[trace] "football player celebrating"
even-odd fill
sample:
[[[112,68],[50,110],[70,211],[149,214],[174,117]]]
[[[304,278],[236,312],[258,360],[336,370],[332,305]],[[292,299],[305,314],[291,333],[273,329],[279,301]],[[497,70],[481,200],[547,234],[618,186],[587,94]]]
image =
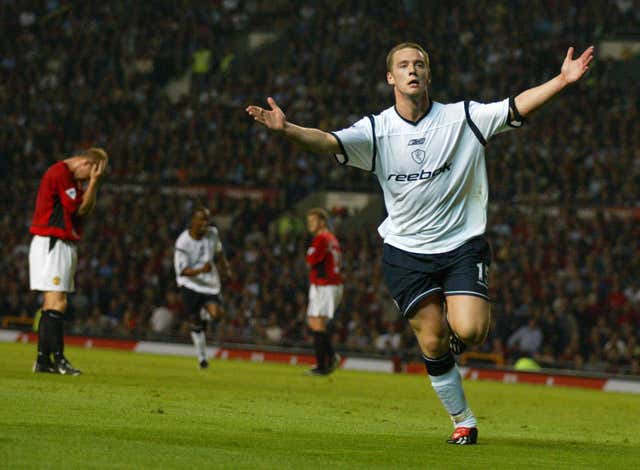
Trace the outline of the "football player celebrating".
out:
[[[488,270],[492,259],[485,235],[487,215],[488,185],[485,164],[485,145],[495,134],[521,126],[524,118],[566,87],[584,76],[593,57],[594,48],[590,47],[574,60],[573,48],[569,48],[559,73],[549,81],[501,101],[485,104],[472,101],[444,104],[432,101],[429,90],[431,76],[429,56],[419,44],[403,43],[392,48],[386,58],[388,84],[393,88],[395,104],[377,115],[366,116],[348,128],[334,132],[302,127],[289,122],[273,98],[268,98],[269,109],[251,105],[245,109],[254,120],[308,150],[322,154],[334,154],[340,164],[353,166],[375,174],[381,186],[388,216],[378,230],[384,240],[383,257],[383,275],[402,316],[410,323],[421,349],[427,372],[436,393],[453,421],[454,432],[447,442],[460,445],[476,444],[478,435],[477,421],[467,403],[453,353],[462,353],[466,345],[477,345],[485,340],[490,323],[490,306],[488,294]]]

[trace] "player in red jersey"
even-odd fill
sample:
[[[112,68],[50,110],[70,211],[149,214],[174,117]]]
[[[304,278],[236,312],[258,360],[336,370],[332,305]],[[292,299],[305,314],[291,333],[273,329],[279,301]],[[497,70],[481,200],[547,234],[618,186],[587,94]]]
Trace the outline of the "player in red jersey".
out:
[[[63,317],[67,307],[67,293],[75,291],[74,278],[77,261],[77,250],[76,243],[82,236],[82,220],[92,212],[95,207],[98,185],[105,171],[108,159],[107,153],[99,148],[92,148],[50,166],[41,180],[37,196],[35,210],[30,231],[33,236],[29,252],[30,290],[42,291],[44,297],[38,329],[38,356],[33,368],[34,372],[60,373],[66,375],[79,375],[80,371],[74,368],[64,356],[64,344]]]
[[[343,293],[343,282],[341,272],[341,247],[336,237],[328,228],[328,213],[322,208],[313,208],[308,211],[306,217],[308,230],[314,237],[311,244],[306,253],[306,261],[310,268],[310,279],[309,300],[307,313],[309,326],[313,332],[315,353],[317,362],[316,367],[310,370],[311,375],[328,375],[339,365],[340,357],[333,349],[330,336],[327,330],[327,324],[333,317],[335,312],[341,301]]]

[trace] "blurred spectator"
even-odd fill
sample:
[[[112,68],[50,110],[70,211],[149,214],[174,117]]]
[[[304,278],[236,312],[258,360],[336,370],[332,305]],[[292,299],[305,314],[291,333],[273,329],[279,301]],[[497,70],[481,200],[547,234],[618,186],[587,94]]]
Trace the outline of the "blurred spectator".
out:
[[[243,115],[244,106],[271,92],[297,121],[319,123],[327,130],[348,126],[363,112],[386,107],[390,94],[378,52],[410,37],[422,42],[426,27],[433,62],[442,66],[432,72],[438,91],[437,101],[448,102],[467,97],[489,102],[541,81],[558,69],[554,58],[569,45],[581,47],[640,31],[640,16],[625,2],[578,1],[556,2],[551,9],[546,2],[464,1],[454,9],[445,2],[412,2],[411,15],[425,20],[407,23],[406,2],[349,2],[295,5],[289,2],[216,2],[210,7],[188,2],[177,8],[169,2],[49,2],[9,0],[2,2],[0,20],[0,173],[7,181],[0,189],[4,209],[0,215],[0,316],[33,316],[39,301],[27,288],[28,228],[37,179],[47,166],[78,148],[102,144],[113,157],[95,222],[86,227],[77,279],[81,285],[70,299],[76,334],[145,335],[151,332],[152,305],[168,307],[176,316],[167,333],[189,339],[179,305],[170,306],[163,294],[174,287],[171,246],[196,203],[208,204],[222,228],[230,260],[240,275],[224,290],[229,319],[217,329],[222,340],[256,341],[265,336],[275,314],[282,334],[279,344],[303,344],[301,317],[305,305],[304,222],[295,213],[295,204],[317,189],[376,190],[375,181],[363,172],[342,168],[330,158],[313,158],[285,142],[275,142]],[[611,370],[638,375],[640,320],[640,238],[640,144],[638,80],[618,78],[632,73],[627,62],[599,57],[587,80],[568,92],[572,96],[534,116],[528,129],[496,138],[487,149],[487,166],[492,196],[489,224],[494,255],[490,284],[495,324],[484,350],[506,353],[509,337],[536,314],[544,334],[538,351],[554,364],[592,370]],[[374,224],[356,227],[345,214],[338,227],[345,254],[345,299],[336,334],[343,344],[367,352],[377,351],[367,327],[374,319],[377,340],[393,334],[388,320],[397,318],[388,294],[378,280],[380,243]],[[279,24],[273,39],[254,44],[252,37],[277,15]],[[420,357],[404,326],[402,347],[409,358]],[[224,190],[260,189],[276,196],[250,197]],[[364,71],[374,71],[374,83],[364,82]],[[519,24],[515,43],[512,25]]]
[[[164,334],[168,333],[171,329],[174,323],[175,315],[168,306],[163,305],[154,308],[151,314],[150,321],[151,331],[158,334]]]
[[[516,357],[534,357],[540,352],[542,344],[543,336],[542,332],[535,317],[531,317],[526,325],[522,326],[513,333],[509,338],[507,344],[508,348],[513,352]]]

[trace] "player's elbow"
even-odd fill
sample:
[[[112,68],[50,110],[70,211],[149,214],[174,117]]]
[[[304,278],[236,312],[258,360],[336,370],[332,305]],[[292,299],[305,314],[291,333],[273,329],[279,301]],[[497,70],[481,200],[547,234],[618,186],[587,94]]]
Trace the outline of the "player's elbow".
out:
[[[340,153],[340,146],[338,141],[336,137],[332,134],[328,132],[325,132],[324,147],[324,152],[322,153],[330,154],[334,155]]]
[[[93,210],[93,206],[81,206],[77,211],[77,215],[81,217],[84,217],[90,215]]]

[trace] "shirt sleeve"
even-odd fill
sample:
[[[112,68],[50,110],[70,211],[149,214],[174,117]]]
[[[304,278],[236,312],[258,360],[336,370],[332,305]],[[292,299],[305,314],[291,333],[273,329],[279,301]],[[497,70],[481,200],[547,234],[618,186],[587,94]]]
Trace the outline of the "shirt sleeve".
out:
[[[308,265],[313,266],[321,262],[325,257],[327,252],[328,246],[328,240],[324,237],[316,236],[311,245],[308,249],[306,253],[306,260]]]
[[[72,214],[75,214],[82,202],[83,192],[78,189],[75,182],[68,172],[59,172],[55,177],[57,194],[63,207]]]
[[[375,170],[375,133],[373,117],[364,117],[348,128],[331,132],[337,139],[341,149],[341,153],[335,155],[337,162],[343,165],[347,165],[369,171]]]
[[[467,119],[471,121],[469,125],[474,125],[486,142],[494,135],[511,129],[518,126],[509,120],[509,107],[510,99],[508,98],[501,101],[492,103],[480,103],[472,101],[468,102],[468,112]]]
[[[217,227],[211,226],[210,229],[213,233],[214,241],[215,239],[213,248],[215,254],[219,254],[223,251],[223,247]]]
[[[178,240],[175,245],[174,258],[174,266],[176,273],[176,275],[180,276],[186,267],[187,268],[189,265],[189,259],[187,251],[182,247]]]

